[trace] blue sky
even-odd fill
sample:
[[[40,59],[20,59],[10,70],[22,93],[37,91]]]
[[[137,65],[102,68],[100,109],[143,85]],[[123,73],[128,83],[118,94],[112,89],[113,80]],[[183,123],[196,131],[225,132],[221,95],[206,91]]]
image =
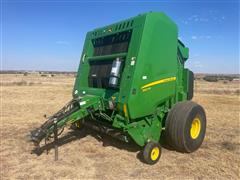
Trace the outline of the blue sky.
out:
[[[239,73],[239,1],[185,1],[158,1],[160,0],[151,1],[139,0],[134,2],[124,1],[90,1],[36,1],[24,1],[2,0],[1,7],[1,35],[2,65],[1,69],[6,70],[47,70],[70,71],[76,71],[78,66],[84,40],[87,31],[130,17],[135,16],[141,13],[152,11],[159,11],[164,12],[174,20],[179,28],[179,37],[190,49],[190,57],[187,64],[194,72],[203,73]]]

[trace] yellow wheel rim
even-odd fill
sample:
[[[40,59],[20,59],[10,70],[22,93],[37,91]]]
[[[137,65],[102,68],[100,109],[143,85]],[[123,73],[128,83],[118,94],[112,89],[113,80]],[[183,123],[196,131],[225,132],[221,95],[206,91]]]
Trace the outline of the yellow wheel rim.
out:
[[[151,159],[154,161],[159,157],[160,149],[157,147],[156,147],[152,149],[151,154]]]
[[[201,122],[199,118],[197,117],[196,116],[192,122],[190,133],[192,139],[195,139],[199,136],[201,128]]]

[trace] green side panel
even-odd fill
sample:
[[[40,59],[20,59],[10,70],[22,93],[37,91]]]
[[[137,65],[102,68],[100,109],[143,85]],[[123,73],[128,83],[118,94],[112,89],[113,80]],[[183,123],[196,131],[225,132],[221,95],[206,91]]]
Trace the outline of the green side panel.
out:
[[[131,90],[128,95],[128,108],[130,116],[133,119],[151,114],[155,111],[156,107],[170,97],[175,96],[176,90],[176,80],[161,83],[151,86],[143,91],[142,86],[164,79],[173,77],[177,78],[177,35],[178,37],[177,27],[165,14],[161,13],[149,13],[146,17],[143,33],[141,39],[141,43],[139,51],[136,58],[136,62],[135,69],[131,85]],[[136,89],[136,94],[132,94],[132,90]]]
[[[185,69],[183,70],[184,74],[183,72],[184,84],[183,82],[184,87],[184,91],[187,95],[187,99],[190,100],[193,98],[194,86],[194,76],[193,72],[188,69]]]
[[[81,88],[89,86],[88,85],[88,81],[89,67],[89,63],[88,63],[85,61],[87,57],[91,55],[93,51],[92,45],[90,39],[90,32],[88,32],[86,36],[84,45],[82,54],[80,60],[78,71],[75,81],[75,83],[73,91],[73,97],[75,97],[79,96],[81,92]],[[77,91],[77,92],[74,91],[78,90]]]
[[[187,69],[183,69],[183,83],[184,81],[183,86],[184,92],[188,92],[188,84],[189,74],[189,70]]]

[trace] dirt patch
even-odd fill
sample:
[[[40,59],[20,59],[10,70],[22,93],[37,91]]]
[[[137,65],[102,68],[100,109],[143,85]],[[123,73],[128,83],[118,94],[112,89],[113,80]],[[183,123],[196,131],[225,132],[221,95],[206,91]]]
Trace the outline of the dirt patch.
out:
[[[226,141],[223,141],[225,142],[221,142],[223,143],[221,144],[223,149],[229,150],[230,151],[234,151],[238,149],[239,149],[240,145],[239,147],[240,144],[238,143],[234,143]]]

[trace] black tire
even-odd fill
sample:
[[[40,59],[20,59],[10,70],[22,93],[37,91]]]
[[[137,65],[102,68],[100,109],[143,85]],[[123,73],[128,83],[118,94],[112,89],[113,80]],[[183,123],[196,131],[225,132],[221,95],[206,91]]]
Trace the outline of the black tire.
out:
[[[165,125],[165,137],[168,144],[169,145],[176,150],[182,152],[186,153],[190,153],[197,150],[201,145],[204,139],[206,130],[206,116],[203,107],[194,102],[190,101],[183,101],[185,102],[180,102],[175,105],[170,111],[167,116],[166,122]]]
[[[143,153],[143,159],[145,162],[146,163],[152,165],[158,162],[161,156],[161,147],[159,143],[152,142],[148,142],[144,148]]]
[[[71,129],[79,131],[83,129],[84,127],[84,123],[83,125],[82,120],[78,120],[80,121],[77,121],[73,123],[72,122]]]

